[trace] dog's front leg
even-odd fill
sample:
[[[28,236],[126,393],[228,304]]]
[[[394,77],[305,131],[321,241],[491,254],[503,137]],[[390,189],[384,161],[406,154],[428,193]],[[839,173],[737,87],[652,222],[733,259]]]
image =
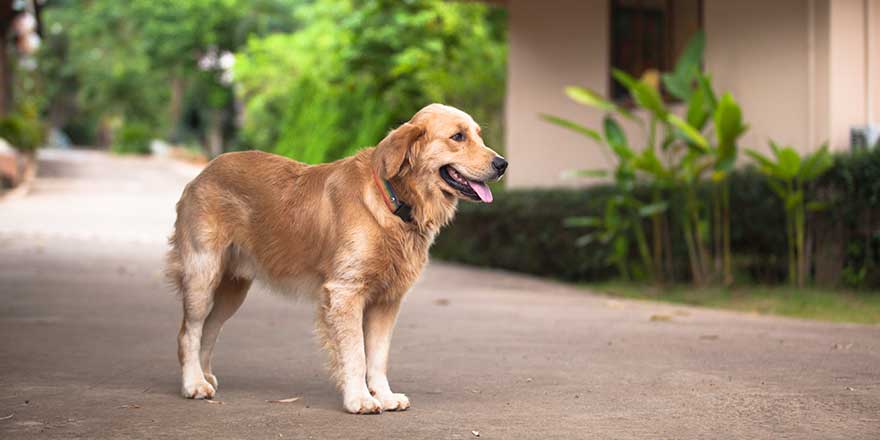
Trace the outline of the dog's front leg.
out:
[[[330,353],[331,368],[339,386],[342,390],[345,409],[352,413],[378,413],[382,411],[381,403],[371,395],[366,385],[366,363],[364,343],[363,322],[365,300],[363,290],[360,286],[343,283],[327,283],[324,287],[320,320],[319,322],[324,344]]]
[[[387,303],[370,305],[365,312],[366,351],[367,357],[367,382],[369,390],[381,403],[384,410],[406,410],[410,405],[409,400],[405,394],[391,392],[387,376],[387,368],[390,345],[393,330],[400,305],[400,300],[392,303]]]

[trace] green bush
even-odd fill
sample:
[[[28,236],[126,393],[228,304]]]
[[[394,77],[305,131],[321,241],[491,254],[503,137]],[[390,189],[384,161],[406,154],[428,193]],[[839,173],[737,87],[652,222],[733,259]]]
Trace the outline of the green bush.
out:
[[[44,143],[46,134],[44,126],[37,116],[28,112],[16,112],[4,118],[0,119],[0,138],[4,139],[8,142],[15,148],[21,151],[34,151]]]
[[[234,75],[237,87],[244,102],[243,141],[250,146],[288,156],[309,163],[332,161],[379,141],[390,128],[407,120],[419,109],[432,102],[443,102],[464,109],[483,125],[485,141],[492,147],[501,147],[501,127],[506,57],[503,9],[480,4],[439,0],[412,0],[404,2],[393,0],[317,0],[297,9],[296,15],[303,26],[294,32],[275,34],[249,40],[247,46],[237,54]]]
[[[579,282],[608,280],[618,275],[608,259],[609,247],[598,242],[581,247],[574,244],[585,231],[562,226],[566,217],[601,215],[606,202],[614,193],[614,187],[600,185],[585,189],[523,190],[499,191],[492,205],[461,203],[455,222],[439,236],[431,254],[438,259],[510,270]],[[836,156],[834,168],[808,189],[811,196],[829,203],[830,209],[812,214],[807,223],[815,253],[811,271],[825,270],[819,265],[840,264],[831,283],[860,288],[879,288],[880,278],[877,268],[880,263],[880,149],[868,153]],[[751,167],[730,174],[731,243],[735,279],[739,282],[781,283],[786,279],[787,251],[784,211],[764,176]],[[676,281],[688,280],[687,251],[679,231],[672,234],[672,250]],[[840,260],[825,261],[818,258],[828,247],[841,246],[843,255]],[[699,196],[706,201],[711,195],[711,184],[700,187]],[[639,257],[634,245],[628,252],[633,260]],[[636,190],[647,197],[649,189],[643,187]],[[841,236],[840,242],[829,239],[832,233]]]
[[[150,128],[147,124],[137,123],[125,123],[118,131],[115,135],[111,149],[114,153],[121,154],[139,154],[143,155],[150,154],[150,143],[154,136]]]

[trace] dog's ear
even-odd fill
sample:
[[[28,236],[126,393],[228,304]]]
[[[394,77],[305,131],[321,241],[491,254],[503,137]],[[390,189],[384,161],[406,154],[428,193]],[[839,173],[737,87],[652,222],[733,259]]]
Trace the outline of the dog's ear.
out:
[[[427,131],[422,127],[411,122],[407,122],[389,133],[377,146],[373,155],[373,166],[379,176],[384,179],[389,179],[399,174],[408,153],[414,143]]]

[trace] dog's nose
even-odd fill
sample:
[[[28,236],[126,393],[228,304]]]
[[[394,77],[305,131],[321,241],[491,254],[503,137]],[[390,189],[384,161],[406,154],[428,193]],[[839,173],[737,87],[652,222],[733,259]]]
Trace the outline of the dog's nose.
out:
[[[505,173],[508,163],[504,158],[500,157],[495,157],[492,161],[492,167],[496,170],[499,177]]]

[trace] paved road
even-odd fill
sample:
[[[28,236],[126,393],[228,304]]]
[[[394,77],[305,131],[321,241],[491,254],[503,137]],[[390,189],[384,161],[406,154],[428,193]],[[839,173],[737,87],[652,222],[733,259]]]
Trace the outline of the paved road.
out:
[[[391,384],[411,397],[411,411],[370,416],[347,415],[323,370],[323,360],[311,331],[311,306],[268,294],[255,293],[223,331],[215,364],[221,383],[217,404],[180,398],[175,343],[180,311],[175,297],[164,288],[160,273],[164,242],[173,218],[173,205],[184,183],[198,170],[159,160],[111,158],[97,153],[43,153],[40,177],[29,197],[0,201],[0,438],[117,438],[472,439],[478,431],[481,439],[629,438],[644,439],[767,438],[880,439],[880,327],[826,324],[603,298],[562,285],[526,277],[433,263],[405,303],[392,352]],[[301,400],[283,405],[266,401],[296,396]],[[651,320],[657,314],[670,320]]]

